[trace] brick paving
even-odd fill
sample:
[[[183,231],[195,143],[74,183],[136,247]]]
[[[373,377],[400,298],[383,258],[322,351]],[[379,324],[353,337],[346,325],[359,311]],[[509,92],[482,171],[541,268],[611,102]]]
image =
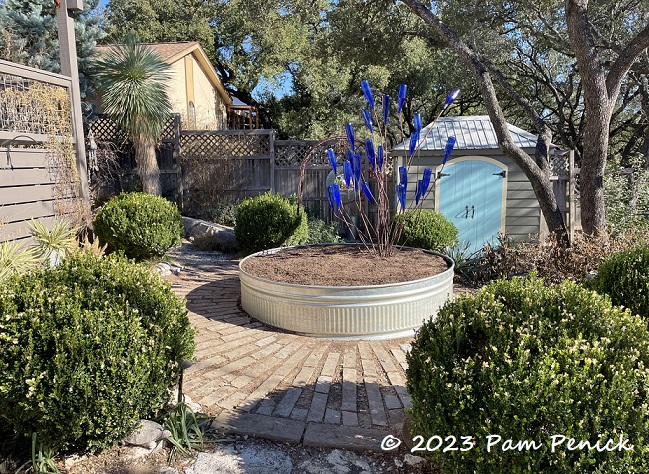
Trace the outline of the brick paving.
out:
[[[185,372],[184,391],[193,401],[201,404],[208,413],[216,416],[215,427],[229,432],[315,446],[380,450],[380,441],[387,433],[400,437],[404,416],[404,407],[409,408],[411,402],[405,388],[406,353],[411,337],[384,341],[338,341],[300,336],[266,326],[252,319],[237,306],[240,293],[237,261],[202,258],[195,254],[181,252],[175,258],[184,268],[180,276],[169,276],[176,294],[186,298],[190,321],[197,330],[195,360],[193,366]]]

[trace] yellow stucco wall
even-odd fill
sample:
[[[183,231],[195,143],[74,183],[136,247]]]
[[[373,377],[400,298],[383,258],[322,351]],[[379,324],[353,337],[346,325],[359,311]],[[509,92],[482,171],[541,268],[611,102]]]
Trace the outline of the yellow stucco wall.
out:
[[[193,55],[175,61],[171,66],[171,76],[167,89],[172,105],[172,111],[181,114],[184,129],[192,129],[223,130],[227,128],[227,111],[222,99]],[[190,124],[189,101],[193,98],[195,113],[195,124]],[[193,71],[186,71],[185,67],[191,67]],[[193,84],[188,84],[186,80],[193,81]]]
[[[170,79],[167,85],[167,91],[171,104],[173,113],[180,113],[184,120],[187,115],[186,92],[185,72],[184,67],[184,61],[181,59],[171,65],[170,75]]]
[[[193,68],[195,108],[196,114],[196,129],[219,129],[215,109],[217,94],[209,80],[198,63],[192,55],[191,62]]]

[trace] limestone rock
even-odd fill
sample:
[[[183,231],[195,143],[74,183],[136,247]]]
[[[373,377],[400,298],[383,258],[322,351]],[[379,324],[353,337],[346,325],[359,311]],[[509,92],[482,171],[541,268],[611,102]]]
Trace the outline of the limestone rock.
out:
[[[183,221],[185,238],[190,239],[209,237],[220,245],[224,251],[232,251],[237,249],[237,243],[233,228],[201,220],[182,216]]]
[[[410,454],[405,454],[404,458],[404,462],[409,465],[412,466],[425,462],[425,459],[421,457],[412,455]]]
[[[140,420],[140,426],[130,435],[122,441],[127,445],[137,446],[152,450],[157,446],[159,441],[167,439],[171,436],[171,432],[163,429],[162,425],[150,420]]]

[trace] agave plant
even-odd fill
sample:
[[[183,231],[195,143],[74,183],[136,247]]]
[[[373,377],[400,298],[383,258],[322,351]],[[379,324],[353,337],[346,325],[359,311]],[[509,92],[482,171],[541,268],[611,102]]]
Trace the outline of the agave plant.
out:
[[[130,137],[134,145],[136,162],[144,191],[150,194],[161,195],[160,174],[155,155],[155,146],[161,134],[163,127],[171,112],[171,104],[165,89],[165,83],[169,78],[169,67],[156,52],[146,45],[137,43],[135,37],[127,36],[124,44],[112,47],[106,55],[96,62],[97,77],[103,92],[103,111],[120,126]]]

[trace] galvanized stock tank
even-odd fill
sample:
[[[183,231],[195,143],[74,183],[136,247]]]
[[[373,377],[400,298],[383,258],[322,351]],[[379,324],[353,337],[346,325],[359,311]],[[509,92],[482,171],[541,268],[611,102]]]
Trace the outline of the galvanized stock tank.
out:
[[[310,286],[273,281],[253,276],[242,269],[248,258],[280,252],[289,248],[279,248],[256,253],[240,261],[241,301],[242,307],[249,315],[266,324],[303,335],[336,339],[389,339],[414,335],[414,330],[421,326],[423,321],[436,316],[438,309],[449,299],[453,298],[453,284],[454,267],[452,259],[434,252],[429,252],[444,258],[450,267],[442,273],[419,280],[388,284],[361,286]]]

